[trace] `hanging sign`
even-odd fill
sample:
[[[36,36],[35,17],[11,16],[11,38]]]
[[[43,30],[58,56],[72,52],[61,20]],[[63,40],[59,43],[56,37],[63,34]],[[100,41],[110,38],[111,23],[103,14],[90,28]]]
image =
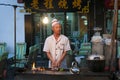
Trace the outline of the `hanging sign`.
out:
[[[88,13],[89,11],[89,5],[90,1],[88,0],[24,0],[25,4],[26,11],[30,12],[31,10],[31,12],[34,11],[49,12],[76,12],[77,11],[81,13]]]
[[[114,0],[105,0],[105,7],[108,9],[114,9]],[[120,10],[120,0],[118,0],[118,7]]]

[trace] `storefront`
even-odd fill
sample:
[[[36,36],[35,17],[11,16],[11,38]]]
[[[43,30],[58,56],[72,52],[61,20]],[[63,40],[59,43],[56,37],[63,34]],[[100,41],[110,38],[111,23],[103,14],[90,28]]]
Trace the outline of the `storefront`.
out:
[[[112,24],[113,13],[112,9],[109,9],[106,5],[107,0],[106,1],[102,0],[83,0],[85,1],[79,0],[73,0],[70,2],[67,0],[53,1],[55,0],[42,0],[36,1],[38,0],[32,0],[28,1],[26,0],[25,3],[25,7],[26,13],[31,13],[26,15],[25,16],[25,38],[27,45],[27,53],[29,53],[29,47],[33,45],[38,44],[40,49],[39,52],[39,53],[42,57],[42,58],[46,57],[43,53],[43,45],[46,38],[47,37],[52,34],[51,27],[51,20],[55,18],[59,20],[62,25],[62,29],[61,33],[67,36],[74,45],[76,51],[80,51],[76,54],[81,54],[82,46],[80,45],[84,45],[85,42],[90,43],[90,47],[91,45],[92,47],[88,53],[98,53],[104,55],[109,52],[105,52],[104,44],[98,43],[100,44],[93,44],[91,43],[93,34],[94,35],[96,35],[95,33],[98,32],[100,33],[96,34],[100,36],[101,41],[101,43],[104,36],[104,34],[111,34],[113,23]],[[86,51],[82,51],[83,54],[87,52]],[[110,47],[108,50],[109,51]],[[88,45],[87,47],[89,47]],[[119,27],[119,24],[118,25]],[[119,28],[118,29],[119,31]]]
[[[120,36],[120,30],[119,26],[120,26],[119,20],[120,16],[119,17],[120,11],[118,10],[117,19],[118,25],[114,25],[115,13],[116,10],[112,9],[114,4],[112,4],[114,0],[70,0],[72,1],[66,0],[17,0],[20,6],[22,2],[22,8],[19,6],[14,5],[2,4],[1,10],[3,10],[3,6],[4,6],[6,11],[2,11],[4,12],[2,13],[8,16],[0,21],[5,23],[0,25],[4,26],[6,27],[0,27],[0,37],[1,37],[0,41],[4,41],[7,45],[8,51],[9,53],[18,54],[13,51],[19,50],[21,50],[17,52],[22,52],[22,48],[16,49],[16,43],[19,42],[25,42],[25,47],[23,48],[24,52],[26,48],[26,55],[27,57],[23,63],[22,69],[20,66],[21,71],[25,68],[32,68],[33,63],[36,62],[36,68],[42,67],[47,69],[44,71],[35,71],[35,74],[31,69],[22,73],[17,73],[17,71],[15,71],[17,75],[14,77],[19,80],[20,79],[19,77],[28,79],[30,75],[31,75],[38,78],[38,79],[42,77],[43,79],[48,80],[49,78],[53,78],[56,80],[56,78],[60,78],[62,76],[57,73],[62,73],[62,72],[56,72],[56,73],[51,75],[51,72],[54,73],[54,72],[48,70],[48,59],[44,53],[43,51],[43,47],[45,39],[52,34],[51,26],[51,22],[54,18],[58,19],[62,26],[62,30],[61,33],[67,36],[71,42],[71,46],[72,44],[74,46],[72,50],[75,51],[75,55],[71,52],[69,52],[67,56],[68,60],[68,69],[69,67],[70,69],[72,60],[69,60],[74,58],[78,63],[81,70],[80,74],[72,74],[69,70],[64,72],[65,71],[63,71],[62,78],[63,79],[67,78],[71,80],[72,79],[102,79],[109,80],[110,76],[113,76],[110,72],[114,71],[118,72],[119,68],[119,63],[117,63],[119,58],[119,54],[118,56],[120,46],[119,42]],[[91,54],[98,54],[102,55],[102,61],[103,62],[98,63],[95,60],[95,64],[89,65],[94,69],[93,71],[84,69],[84,68],[88,67],[87,62],[88,58],[87,57]],[[114,31],[117,33],[113,35],[116,42],[112,47],[110,46],[111,42],[110,43]],[[17,27],[16,33],[17,35],[13,34],[14,31],[13,26]],[[7,12],[7,8],[10,8],[11,13],[8,15]],[[17,8],[17,15],[15,16],[13,12],[12,11],[16,10]],[[91,58],[96,60],[101,59],[101,57],[96,56],[98,57],[93,58]],[[17,21],[17,26],[16,24],[10,25],[8,25],[15,22],[13,21]],[[16,59],[12,58],[12,62],[17,62]],[[100,66],[102,66],[102,71],[99,73]],[[114,27],[115,27],[117,26],[116,30],[113,31]],[[107,74],[104,74],[104,70],[107,71]],[[97,70],[99,71],[95,72],[94,71],[95,69],[99,69]],[[7,72],[11,74],[11,70]],[[11,67],[13,68],[17,66],[16,65]],[[10,17],[9,21],[6,20]],[[95,38],[94,35],[98,35]],[[18,41],[14,41],[15,38]],[[112,49],[113,53],[110,53]],[[11,9],[12,8],[10,6],[15,7]],[[9,36],[10,37],[6,37],[4,36]],[[7,25],[5,25],[6,23],[7,21]],[[13,72],[14,74],[14,70],[12,70]],[[119,75],[118,73],[118,77],[119,79]],[[12,76],[10,74],[10,76],[8,78]],[[25,58],[25,55],[21,55],[24,56]],[[19,12],[20,15],[18,15]],[[14,56],[17,57],[17,55]],[[97,68],[94,68],[96,66]],[[68,75],[66,73],[67,71]],[[10,3],[13,4],[15,3]],[[12,18],[14,17],[15,19]],[[19,68],[18,71],[19,72]]]
[[[92,50],[91,46],[92,46],[91,42],[91,38],[94,34],[96,32],[94,29],[98,28],[102,29],[100,31],[100,37],[106,30],[106,28],[105,21],[106,23],[105,14],[104,0],[97,1],[93,0],[73,0],[70,2],[67,0],[53,1],[55,0],[40,0],[38,1],[34,0],[28,1],[26,0],[25,3],[25,9],[27,13],[31,13],[29,15],[25,15],[25,38],[27,45],[27,53],[29,53],[29,47],[36,44],[39,44],[40,49],[39,51],[39,55],[43,57],[41,58],[46,58],[46,56],[43,52],[43,48],[44,42],[46,38],[47,37],[52,34],[51,26],[51,22],[54,18],[58,19],[62,26],[62,30],[61,33],[67,36],[75,48],[76,52],[77,52],[76,55],[81,55],[91,54],[93,50]],[[103,45],[102,47],[102,51],[101,53],[99,48],[98,52],[102,54],[103,54]],[[84,43],[88,43],[88,46],[84,46]],[[85,51],[82,47],[86,47]],[[93,52],[94,53],[97,51]]]

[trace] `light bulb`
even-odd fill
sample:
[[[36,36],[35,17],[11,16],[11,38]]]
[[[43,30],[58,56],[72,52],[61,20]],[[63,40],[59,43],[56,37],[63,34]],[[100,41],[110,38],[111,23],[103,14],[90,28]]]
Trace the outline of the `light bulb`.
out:
[[[44,24],[48,24],[48,17],[44,17],[43,22]]]

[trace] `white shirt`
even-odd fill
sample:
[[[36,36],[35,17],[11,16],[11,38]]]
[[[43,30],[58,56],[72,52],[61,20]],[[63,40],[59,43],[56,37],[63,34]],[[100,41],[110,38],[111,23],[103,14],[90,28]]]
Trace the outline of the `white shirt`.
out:
[[[50,53],[53,59],[58,60],[59,60],[59,59],[61,56],[64,50],[65,51],[71,50],[69,42],[69,40],[66,36],[62,35],[61,34],[57,41],[54,36],[55,35],[52,35],[48,37],[45,41],[45,42],[44,46],[43,51],[47,52],[51,52]],[[61,65],[61,67],[66,68],[67,64],[66,66],[66,62],[64,59]],[[52,67],[50,65],[49,63],[49,67]]]

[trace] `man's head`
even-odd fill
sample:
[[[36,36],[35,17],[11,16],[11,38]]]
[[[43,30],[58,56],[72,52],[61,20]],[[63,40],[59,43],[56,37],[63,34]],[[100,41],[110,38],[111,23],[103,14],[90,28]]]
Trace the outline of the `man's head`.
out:
[[[59,35],[61,32],[61,25],[57,19],[53,19],[52,22],[52,30],[54,33],[55,34]]]

